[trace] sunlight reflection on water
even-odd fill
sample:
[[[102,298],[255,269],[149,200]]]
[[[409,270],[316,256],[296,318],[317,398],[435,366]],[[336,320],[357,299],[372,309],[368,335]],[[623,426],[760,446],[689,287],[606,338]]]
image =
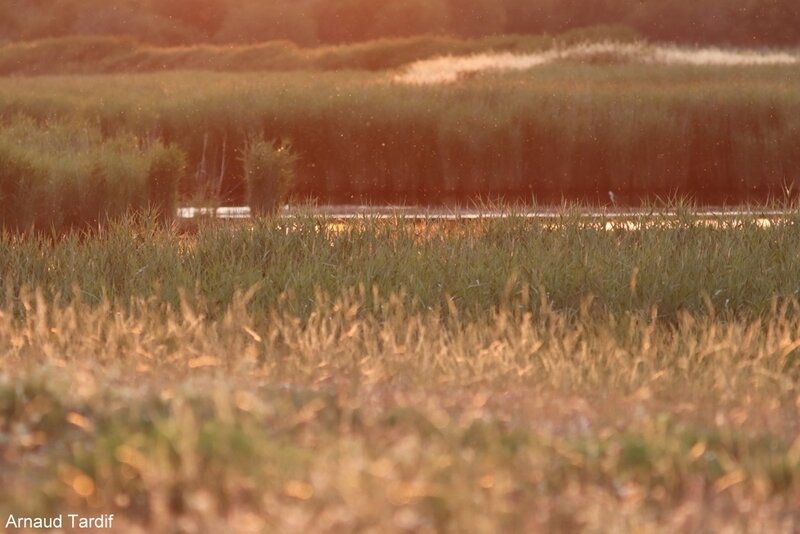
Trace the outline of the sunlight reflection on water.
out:
[[[331,232],[342,232],[358,223],[378,220],[399,221],[421,224],[478,222],[482,220],[521,218],[532,220],[547,228],[557,229],[570,221],[579,221],[589,228],[601,228],[607,231],[637,231],[656,228],[667,228],[686,225],[687,221],[694,225],[712,228],[730,228],[753,224],[760,228],[768,228],[795,215],[793,211],[770,210],[758,211],[704,211],[682,216],[674,212],[608,211],[603,210],[587,211],[571,215],[553,210],[525,211],[514,212],[508,211],[451,210],[443,209],[420,209],[400,207],[375,208],[354,206],[347,208],[328,207],[292,209],[285,207],[279,214],[282,219],[309,217],[320,219]],[[250,209],[246,207],[230,207],[208,208],[183,207],[177,210],[177,217],[183,221],[203,218],[227,220],[250,220]]]
[[[666,65],[725,66],[783,65],[799,64],[798,56],[789,52],[727,49],[714,47],[694,48],[636,43],[599,42],[589,43],[525,54],[499,53],[484,53],[467,56],[446,56],[416,61],[402,68],[392,79],[398,83],[413,85],[429,85],[455,82],[467,76],[490,71],[525,70],[559,61],[614,62]]]

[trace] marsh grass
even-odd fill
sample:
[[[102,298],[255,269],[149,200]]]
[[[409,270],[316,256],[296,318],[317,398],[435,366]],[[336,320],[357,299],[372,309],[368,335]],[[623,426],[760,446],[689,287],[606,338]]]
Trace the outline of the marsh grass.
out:
[[[180,180],[182,153],[176,147],[164,148],[159,141],[148,143],[125,131],[106,137],[95,124],[79,119],[37,121],[29,117],[17,116],[0,125],[0,200],[3,228],[16,232],[34,231],[59,234],[70,230],[96,228],[111,218],[117,218],[130,211],[145,210],[148,200],[161,209],[163,216],[171,219],[174,215],[178,184]]]
[[[311,216],[201,225],[194,236],[181,234],[174,227],[160,228],[141,221],[124,220],[107,225],[91,236],[75,233],[53,241],[47,238],[4,233],[0,239],[0,265],[5,290],[0,297],[10,306],[24,285],[42,289],[48,301],[57,297],[66,303],[75,298],[74,287],[99,298],[105,296],[122,307],[132,299],[152,295],[178,309],[181,289],[204,303],[203,314],[218,317],[230,303],[234,293],[255,287],[250,306],[255,310],[279,309],[306,318],[318,293],[337,297],[341,289],[364,286],[366,311],[379,312],[370,305],[372,290],[385,297],[403,287],[403,300],[409,312],[432,309],[446,313],[451,302],[469,319],[487,318],[501,304],[536,311],[544,299],[556,309],[575,313],[591,295],[596,313],[657,310],[659,317],[675,319],[681,311],[702,312],[710,303],[720,316],[750,317],[769,312],[775,299],[792,300],[799,296],[800,260],[795,244],[800,239],[795,211],[771,218],[767,228],[756,217],[722,218],[714,226],[679,208],[676,215],[633,216],[630,225],[624,221],[582,218],[579,214],[567,212],[544,223],[519,217],[446,223],[423,223],[367,218],[334,226],[326,218]]]
[[[298,157],[293,153],[291,143],[281,140],[274,140],[270,142],[258,138],[249,141],[245,148],[243,156],[245,178],[247,189],[247,201],[252,213],[258,216],[274,214],[287,198],[295,179],[295,172],[294,168]]]
[[[464,83],[430,87],[410,87],[391,83],[392,73],[374,74],[354,72],[234,73],[182,72],[134,75],[9,78],[0,80],[0,115],[10,119],[22,113],[41,121],[88,121],[107,138],[130,134],[178,146],[187,153],[188,175],[181,185],[182,196],[196,198],[206,185],[195,176],[210,175],[218,183],[224,203],[245,203],[246,191],[241,153],[252,131],[268,139],[289,137],[299,158],[293,196],[328,203],[384,203],[433,204],[465,202],[478,196],[559,204],[563,199],[608,204],[608,191],[614,191],[620,203],[634,205],[645,199],[679,194],[707,204],[759,202],[796,187],[800,162],[800,96],[791,89],[800,72],[797,66],[714,67],[609,64],[551,64],[530,72],[479,76]]]

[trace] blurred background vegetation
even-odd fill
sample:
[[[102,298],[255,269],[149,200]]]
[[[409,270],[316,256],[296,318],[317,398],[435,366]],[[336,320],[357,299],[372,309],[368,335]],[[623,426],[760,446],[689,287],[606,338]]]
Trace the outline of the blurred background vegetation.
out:
[[[108,217],[149,206],[169,215],[177,205],[254,204],[244,156],[250,137],[293,140],[291,201],[310,199],[325,204],[399,204],[452,205],[481,199],[559,204],[565,200],[601,205],[636,205],[656,199],[683,198],[710,205],[795,199],[800,189],[800,96],[795,89],[800,77],[795,46],[800,46],[800,9],[796,0],[580,0],[0,0],[0,217],[0,226],[19,229],[93,227]],[[425,58],[497,52],[529,54],[589,43],[627,44],[643,52],[653,41],[782,49],[789,63],[770,65],[658,65],[634,60],[621,49],[578,59],[566,57],[538,69],[535,78],[522,71],[471,78],[469,83],[422,87],[393,82],[395,70]]]
[[[623,25],[633,28],[648,39],[692,43],[758,46],[785,46],[800,43],[800,4],[795,0],[672,0],[275,0],[55,0],[0,0],[0,42],[80,35],[124,35],[157,45],[249,43],[283,39],[307,46],[358,42],[386,37],[403,37],[426,34],[444,34],[470,38],[509,33],[524,34],[557,33],[593,25]]]

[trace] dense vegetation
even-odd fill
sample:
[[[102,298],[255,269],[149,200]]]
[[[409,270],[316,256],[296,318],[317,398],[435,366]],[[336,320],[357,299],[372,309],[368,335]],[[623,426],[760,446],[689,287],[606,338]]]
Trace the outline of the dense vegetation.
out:
[[[554,227],[516,218],[440,227],[370,220],[338,229],[317,218],[256,222],[254,228],[212,226],[189,238],[150,223],[124,223],[54,241],[32,236],[0,237],[0,419],[3,517],[114,513],[117,532],[231,531],[340,532],[371,527],[389,532],[438,531],[797,531],[800,493],[800,358],[798,216],[776,219],[770,229],[745,221],[707,227],[690,216],[645,218],[646,229],[607,231],[567,215]]]
[[[469,202],[482,195],[559,204],[563,198],[608,204],[608,191],[614,191],[620,203],[636,204],[641,198],[688,196],[705,203],[760,201],[796,193],[800,155],[800,93],[794,90],[800,80],[797,66],[709,67],[564,62],[542,67],[532,73],[484,75],[456,84],[422,87],[394,84],[388,74],[343,72],[233,73],[183,72],[133,75],[9,78],[0,80],[0,119],[6,129],[22,114],[46,129],[64,121],[86,121],[107,141],[124,135],[178,146],[187,154],[188,170],[182,181],[181,193],[196,202],[204,191],[219,191],[223,202],[245,203],[242,153],[249,135],[287,139],[297,155],[295,198],[313,197],[322,202],[399,202],[418,203]]]
[[[638,42],[637,31],[655,40],[797,46],[800,24],[796,1],[734,0],[643,2],[636,0],[0,0],[0,121],[0,517],[115,514],[114,531],[133,532],[745,531],[800,531],[800,219],[795,204],[800,184],[800,68],[794,52],[783,65],[716,65],[637,61],[610,45],[593,55],[564,56],[530,71],[474,73],[440,85],[401,84],[398,67],[433,56],[491,51],[541,52],[584,41]],[[621,205],[677,195],[708,203],[785,200],[774,218],[695,216],[685,203],[665,206],[674,213],[606,219],[562,211],[552,217],[416,223],[389,219],[339,221],[306,215],[229,222],[202,219],[172,224],[176,204],[250,203],[256,213],[273,213],[289,185],[295,198],[334,202],[464,203],[487,197],[556,203],[569,200]],[[628,26],[577,31],[557,37],[507,36],[500,32],[558,32],[597,23]]]
[[[159,44],[246,43],[285,39],[304,45],[332,44],[425,34],[448,34],[469,38],[506,33],[533,34],[552,33],[599,24],[626,25],[653,39],[687,42],[745,45],[797,45],[800,41],[800,8],[795,0],[680,0],[643,2],[639,0],[132,0],[109,2],[102,0],[0,0],[0,40],[25,40],[72,35],[127,35],[143,41]]]
[[[148,206],[171,218],[177,206],[178,181],[184,172],[184,156],[177,147],[166,147],[157,139],[146,145],[133,136],[122,134],[104,137],[96,126],[80,121],[38,124],[29,118],[19,117],[0,128],[0,226],[11,229],[61,230],[76,227],[96,226],[107,220]]]
[[[487,320],[499,306],[537,313],[544,306],[577,314],[591,295],[596,313],[657,312],[659,317],[673,321],[683,312],[704,313],[712,306],[720,317],[751,319],[770,312],[774,299],[784,302],[800,296],[800,253],[795,245],[800,238],[800,220],[792,214],[776,218],[772,228],[762,228],[752,219],[721,220],[711,226],[686,214],[674,219],[664,216],[633,218],[649,230],[627,228],[622,220],[609,232],[604,221],[591,221],[566,213],[552,225],[521,218],[416,225],[400,221],[367,220],[339,225],[314,217],[285,218],[231,226],[214,224],[190,238],[156,226],[115,223],[85,239],[76,234],[52,242],[50,237],[0,235],[0,270],[4,276],[0,302],[8,308],[19,304],[23,287],[39,291],[47,301],[102,300],[104,296],[117,306],[156,294],[159,301],[178,309],[182,300],[207,317],[221,317],[236,294],[252,289],[249,306],[258,315],[268,314],[271,310],[307,320],[320,293],[335,299],[363,286],[359,309],[382,316],[374,295],[400,294],[399,302],[410,314],[432,310],[446,315],[454,305],[466,319]]]

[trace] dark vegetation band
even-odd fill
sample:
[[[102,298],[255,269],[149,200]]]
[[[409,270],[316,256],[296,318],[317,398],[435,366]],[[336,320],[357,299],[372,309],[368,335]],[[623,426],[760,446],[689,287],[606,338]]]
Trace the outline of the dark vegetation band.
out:
[[[795,0],[677,0],[663,1],[617,0],[130,0],[123,2],[100,0],[56,0],[52,1],[0,0],[0,41],[25,40],[74,35],[129,35],[141,41],[158,44],[247,43],[283,39],[304,45],[334,44],[426,34],[445,34],[471,38],[508,33],[525,34],[558,33],[566,30],[601,24],[627,25],[648,38],[681,42],[744,45],[797,45],[800,41],[800,8]]]

